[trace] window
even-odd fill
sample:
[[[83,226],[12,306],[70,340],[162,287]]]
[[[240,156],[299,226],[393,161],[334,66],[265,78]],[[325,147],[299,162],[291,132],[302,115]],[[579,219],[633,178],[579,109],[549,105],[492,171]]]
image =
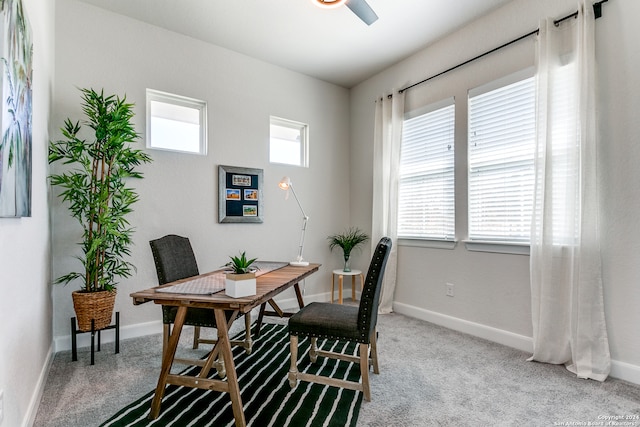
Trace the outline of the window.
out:
[[[398,209],[398,237],[405,238],[436,240],[453,240],[455,235],[454,176],[454,140],[455,108],[452,99],[431,106],[417,113],[409,113],[405,118],[403,125],[399,178]]]
[[[308,125],[306,124],[275,117],[270,117],[270,162],[297,166],[308,167]]]
[[[469,239],[474,240],[497,241],[519,243],[528,243],[530,236],[534,178],[535,126],[535,80],[529,71],[527,79],[521,74],[469,91],[469,148],[468,152],[469,206]]]
[[[147,108],[147,147],[149,148],[207,155],[207,121],[206,102],[154,90],[148,88],[146,92]]]

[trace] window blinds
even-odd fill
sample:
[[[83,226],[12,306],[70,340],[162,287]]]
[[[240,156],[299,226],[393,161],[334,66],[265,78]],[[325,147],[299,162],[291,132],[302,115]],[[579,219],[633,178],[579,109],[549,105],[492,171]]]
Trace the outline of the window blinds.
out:
[[[469,239],[476,240],[503,241],[529,243],[532,205],[533,200],[535,133],[535,79],[531,77],[469,98],[469,148],[468,152],[469,172]]]
[[[398,199],[398,237],[440,240],[453,240],[455,236],[454,183],[454,139],[455,109],[452,99],[447,106],[412,118],[405,119],[403,126]]]

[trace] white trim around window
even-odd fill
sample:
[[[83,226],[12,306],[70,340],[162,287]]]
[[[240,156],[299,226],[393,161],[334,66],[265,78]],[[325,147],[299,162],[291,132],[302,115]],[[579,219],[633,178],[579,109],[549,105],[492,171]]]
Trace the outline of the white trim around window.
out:
[[[151,89],[146,89],[146,147],[152,149],[202,155],[207,155],[207,103],[204,101]]]
[[[270,123],[269,162],[275,164],[282,164],[303,167],[309,167],[309,125],[304,123],[278,117],[270,116]]]

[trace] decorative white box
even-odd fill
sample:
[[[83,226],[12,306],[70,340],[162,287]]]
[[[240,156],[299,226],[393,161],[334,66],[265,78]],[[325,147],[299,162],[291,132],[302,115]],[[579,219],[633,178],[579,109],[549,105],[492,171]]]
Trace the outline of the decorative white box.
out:
[[[225,280],[225,291],[226,295],[234,298],[238,298],[257,294],[256,293],[256,282],[255,273],[238,274],[228,273],[227,272]]]

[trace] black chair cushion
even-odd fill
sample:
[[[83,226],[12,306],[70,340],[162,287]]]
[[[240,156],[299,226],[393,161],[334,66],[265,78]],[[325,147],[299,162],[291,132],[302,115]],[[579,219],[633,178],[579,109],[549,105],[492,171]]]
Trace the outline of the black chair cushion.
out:
[[[370,344],[371,335],[375,330],[377,319],[377,311],[384,273],[386,264],[392,244],[391,239],[383,237],[377,245],[372,258],[362,294],[359,306],[336,305],[328,303],[315,302],[302,308],[289,319],[289,329],[290,335],[302,335],[321,338],[339,339],[367,344]]]
[[[342,305],[320,302],[313,302],[302,309],[291,317],[288,322],[290,335],[302,335],[321,338],[339,339],[364,343],[369,343],[370,337],[358,330],[358,312],[359,308],[355,306]]]

